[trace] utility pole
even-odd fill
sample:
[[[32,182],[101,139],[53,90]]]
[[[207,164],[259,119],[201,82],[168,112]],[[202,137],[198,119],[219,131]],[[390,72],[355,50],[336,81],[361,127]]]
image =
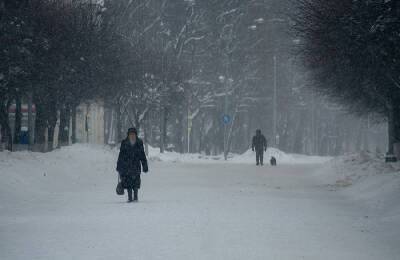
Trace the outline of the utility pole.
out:
[[[226,81],[225,84],[225,90],[224,111],[224,115],[227,116],[228,114],[228,86],[229,78],[227,83]],[[227,125],[225,122],[224,127],[224,159],[227,160]]]
[[[312,146],[312,152],[311,150],[312,155],[316,155],[317,153],[317,151],[316,146],[317,148],[316,141],[316,134],[315,117],[315,106],[314,91],[312,91],[311,94],[312,103],[311,112],[311,124]]]
[[[277,58],[275,54],[273,58],[274,62],[274,77],[273,88],[274,86],[273,93],[273,144],[276,145],[277,133]]]
[[[220,82],[224,85],[225,89],[224,102],[224,113],[223,117],[224,131],[223,150],[224,148],[224,159],[227,160],[228,150],[228,125],[230,122],[230,117],[228,114],[228,106],[229,108],[228,98],[229,90],[233,81],[231,78],[226,79],[226,77],[221,75],[219,78]]]
[[[164,109],[164,94],[166,86],[166,84],[164,66],[165,59],[164,58],[165,53],[164,45],[165,45],[164,41],[164,37],[162,37],[161,40],[162,53],[161,58],[161,72],[163,84],[162,87],[160,105],[160,153],[164,153],[165,143],[164,136],[165,138],[164,132],[165,128],[164,125],[165,121],[164,116],[165,116]]]
[[[188,103],[187,114],[187,153],[190,153],[190,139],[192,127],[192,119],[190,111],[191,97],[189,93]]]

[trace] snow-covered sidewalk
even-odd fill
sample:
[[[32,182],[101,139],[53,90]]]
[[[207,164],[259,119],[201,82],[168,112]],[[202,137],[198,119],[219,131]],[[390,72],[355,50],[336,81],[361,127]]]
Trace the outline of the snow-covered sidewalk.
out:
[[[118,197],[115,193],[116,177],[115,169],[116,151],[107,148],[78,145],[46,154],[22,152],[14,153],[0,153],[0,259],[208,259],[381,259],[390,260],[399,259],[400,251],[398,246],[399,236],[399,217],[392,214],[390,219],[378,212],[373,212],[369,206],[356,200],[338,185],[327,185],[332,182],[329,164],[284,164],[277,167],[257,167],[247,163],[206,163],[192,162],[176,163],[151,161],[149,174],[143,176],[139,204],[127,204],[124,197]]]

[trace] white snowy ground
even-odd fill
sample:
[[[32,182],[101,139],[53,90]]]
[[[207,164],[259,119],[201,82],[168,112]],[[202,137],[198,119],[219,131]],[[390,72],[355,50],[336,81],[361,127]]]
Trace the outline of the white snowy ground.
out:
[[[118,197],[115,193],[116,178],[115,167],[116,151],[98,146],[76,145],[46,154],[22,152],[14,153],[0,152],[0,259],[188,259],[380,259],[400,259],[400,216],[399,205],[400,177],[397,165],[384,166],[372,158],[344,157],[325,163],[326,158],[309,158],[282,154],[278,161],[278,167],[255,167],[251,155],[235,156],[227,163],[214,158],[204,158],[200,155],[178,159],[174,154],[160,155],[151,152],[150,173],[143,176],[140,203],[126,204],[126,197]],[[163,162],[163,156],[171,158]]]

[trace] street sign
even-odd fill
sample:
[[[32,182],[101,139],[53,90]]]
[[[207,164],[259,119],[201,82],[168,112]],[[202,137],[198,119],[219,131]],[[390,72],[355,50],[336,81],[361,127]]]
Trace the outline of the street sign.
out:
[[[231,119],[230,115],[224,115],[223,118],[223,123],[226,124],[230,124],[231,123]]]

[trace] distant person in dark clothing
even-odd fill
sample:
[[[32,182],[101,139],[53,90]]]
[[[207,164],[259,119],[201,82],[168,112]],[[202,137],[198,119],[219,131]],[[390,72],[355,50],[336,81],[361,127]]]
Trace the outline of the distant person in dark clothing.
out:
[[[255,151],[256,153],[256,165],[263,165],[263,159],[264,151],[268,150],[267,149],[267,141],[265,137],[261,132],[262,131],[258,129],[257,131],[256,129],[256,134],[253,138],[252,143],[252,151]]]
[[[120,176],[123,187],[127,189],[128,195],[128,202],[138,201],[138,191],[141,186],[141,180],[140,175],[143,168],[143,172],[148,172],[148,166],[146,156],[144,150],[143,141],[137,137],[137,130],[133,128],[128,129],[127,138],[121,142],[120,150],[118,158],[117,166],[117,170]],[[134,195],[132,199],[132,197],[132,190]]]

